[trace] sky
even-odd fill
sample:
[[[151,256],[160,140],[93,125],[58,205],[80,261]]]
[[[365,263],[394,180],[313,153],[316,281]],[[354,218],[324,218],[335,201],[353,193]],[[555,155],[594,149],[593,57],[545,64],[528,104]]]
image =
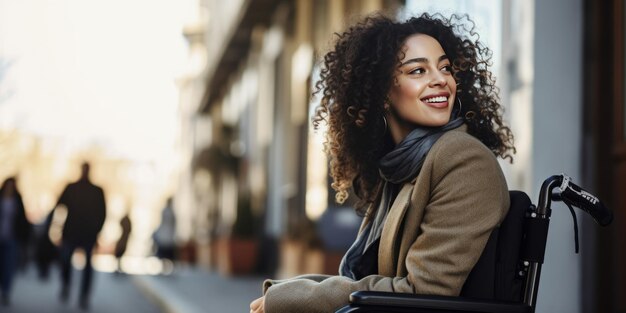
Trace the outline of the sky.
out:
[[[92,0],[0,0],[0,63],[7,65],[0,88],[0,129],[14,128],[46,138],[60,138],[67,144],[75,148],[96,143],[104,146],[107,152],[119,157],[140,160],[150,160],[160,155],[171,153],[176,137],[178,97],[176,83],[184,64],[186,53],[186,44],[182,35],[183,7],[179,1],[117,0],[98,1]]]

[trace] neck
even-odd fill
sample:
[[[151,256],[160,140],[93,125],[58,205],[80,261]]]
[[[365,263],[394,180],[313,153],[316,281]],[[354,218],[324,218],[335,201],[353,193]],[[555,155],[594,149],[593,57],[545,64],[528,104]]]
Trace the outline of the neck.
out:
[[[399,121],[389,114],[387,116],[389,131],[393,141],[396,145],[402,141],[415,127],[414,125],[410,125],[407,123],[403,123]]]

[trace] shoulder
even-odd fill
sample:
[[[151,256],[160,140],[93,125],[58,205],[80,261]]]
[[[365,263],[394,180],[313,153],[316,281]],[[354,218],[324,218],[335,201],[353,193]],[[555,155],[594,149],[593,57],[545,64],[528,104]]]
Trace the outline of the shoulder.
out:
[[[436,153],[447,155],[467,154],[471,154],[473,153],[488,156],[490,158],[495,160],[496,158],[492,151],[487,147],[477,138],[466,132],[466,127],[464,125],[456,129],[449,131],[442,135],[439,139],[433,146],[431,150]]]
[[[429,168],[431,181],[433,183],[443,182],[456,183],[472,183],[476,184],[480,183],[506,186],[506,182],[500,166],[494,153],[477,138],[467,133],[465,125],[453,130],[449,131],[440,137],[438,141],[434,144],[425,161],[424,166]],[[455,179],[445,179],[453,177]]]
[[[86,181],[84,185],[91,189],[98,192],[103,192],[103,189],[99,186],[95,184],[91,181]]]
[[[426,178],[430,187],[430,198],[444,197],[443,195],[450,193],[459,199],[463,199],[465,207],[475,207],[479,204],[490,203],[493,207],[486,211],[497,210],[505,213],[508,206],[509,197],[507,183],[499,163],[494,153],[479,140],[465,131],[463,126],[443,134],[433,146],[423,165],[427,168],[429,174]]]
[[[438,169],[446,172],[459,166],[480,168],[487,167],[493,170],[500,171],[500,166],[493,152],[478,139],[466,132],[466,126],[464,125],[456,129],[447,132],[440,137],[431,149],[425,160],[425,165],[432,166],[435,171]]]
[[[69,191],[74,189],[78,186],[76,182],[72,182],[74,183],[68,183],[65,188],[65,191]]]

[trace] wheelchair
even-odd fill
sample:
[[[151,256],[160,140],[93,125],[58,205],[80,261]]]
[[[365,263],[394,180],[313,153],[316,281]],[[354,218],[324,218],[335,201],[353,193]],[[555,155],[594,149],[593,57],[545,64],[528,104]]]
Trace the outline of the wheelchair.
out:
[[[598,198],[574,184],[566,174],[550,176],[542,183],[537,207],[533,205],[528,195],[520,191],[510,191],[510,209],[500,227],[493,231],[480,258],[467,278],[459,297],[368,291],[358,291],[350,294],[350,304],[336,311],[336,313],[371,312],[383,312],[458,313],[462,312],[517,313],[534,313],[536,304],[541,269],[544,259],[552,201],[563,202],[569,208],[574,220],[576,251],[578,253],[578,234],[576,216],[572,206],[580,209],[587,213],[601,226],[607,226],[612,222],[613,214]]]

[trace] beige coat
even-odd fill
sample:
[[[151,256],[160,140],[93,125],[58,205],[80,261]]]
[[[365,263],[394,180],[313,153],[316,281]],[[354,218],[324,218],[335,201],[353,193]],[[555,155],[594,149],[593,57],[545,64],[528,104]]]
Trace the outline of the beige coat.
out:
[[[359,290],[368,290],[423,294],[458,295],[469,273],[479,258],[491,232],[503,219],[508,210],[509,202],[508,188],[500,167],[493,153],[474,137],[466,133],[466,127],[462,126],[445,134],[435,143],[426,157],[420,173],[414,181],[404,184],[392,205],[383,227],[378,255],[379,273],[356,281],[342,276],[307,275],[281,281],[267,280],[264,284],[266,313],[332,312],[348,303],[350,293]]]

